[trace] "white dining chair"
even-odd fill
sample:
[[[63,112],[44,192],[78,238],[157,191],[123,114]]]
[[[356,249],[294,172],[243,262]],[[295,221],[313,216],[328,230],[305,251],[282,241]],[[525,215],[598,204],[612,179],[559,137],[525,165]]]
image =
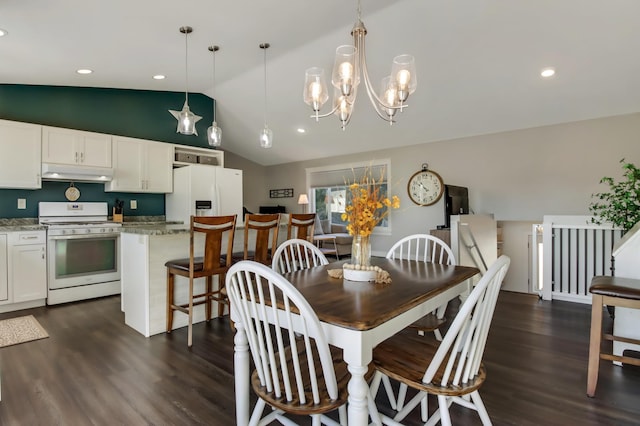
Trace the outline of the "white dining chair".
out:
[[[405,237],[396,242],[388,251],[386,257],[390,259],[402,259],[426,262],[449,265],[456,265],[455,257],[450,247],[442,240],[434,236],[427,234],[413,234]],[[442,341],[442,335],[439,329],[446,322],[445,315],[447,305],[446,303],[424,317],[408,326],[414,329],[421,335],[427,332],[433,332],[437,340]],[[407,386],[401,382],[398,392],[397,401],[393,401],[393,394],[390,383],[387,377],[383,377],[383,382],[392,407],[402,410],[407,390]],[[425,422],[428,415],[426,401],[423,404],[422,417]]]
[[[426,426],[432,426],[441,421],[442,425],[451,425],[449,406],[454,403],[477,411],[484,426],[492,423],[478,391],[486,378],[486,373],[482,360],[489,330],[502,282],[510,264],[510,258],[503,255],[492,265],[475,287],[460,309],[442,341],[437,346],[411,333],[400,333],[380,343],[373,351],[373,362],[376,368],[376,375],[372,383],[372,389],[377,389],[382,377],[391,377],[419,392],[391,419],[383,417],[382,421],[386,424],[396,424],[403,419],[430,394],[437,395],[439,408],[427,421]]]
[[[258,398],[250,419],[249,425],[267,424],[276,420],[284,424],[296,424],[286,414],[310,415],[314,425],[327,424],[331,425],[346,424],[346,404],[348,396],[347,386],[350,376],[340,350],[331,350],[317,315],[308,302],[286,278],[270,268],[253,261],[242,261],[229,268],[226,284],[234,313],[240,321],[235,324],[245,330],[251,355],[255,369],[251,376],[251,385]],[[339,410],[340,424],[325,414],[334,410]],[[379,421],[373,400],[369,398],[370,413]],[[369,380],[374,372],[372,366],[365,379]],[[273,409],[263,416],[265,405]]]
[[[282,243],[276,250],[272,259],[272,269],[281,274],[328,264],[328,260],[319,248],[308,241],[300,239],[289,239]]]

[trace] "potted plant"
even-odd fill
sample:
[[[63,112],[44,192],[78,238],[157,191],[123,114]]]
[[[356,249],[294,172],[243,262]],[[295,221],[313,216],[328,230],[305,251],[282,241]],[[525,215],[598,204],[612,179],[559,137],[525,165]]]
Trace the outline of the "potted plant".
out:
[[[622,159],[620,162],[624,171],[623,176],[625,178],[617,183],[612,177],[603,177],[599,183],[608,185],[610,191],[592,194],[592,199],[596,199],[589,205],[589,210],[594,216],[590,222],[597,224],[610,223],[626,232],[638,222],[640,221],[640,169],[633,164]]]

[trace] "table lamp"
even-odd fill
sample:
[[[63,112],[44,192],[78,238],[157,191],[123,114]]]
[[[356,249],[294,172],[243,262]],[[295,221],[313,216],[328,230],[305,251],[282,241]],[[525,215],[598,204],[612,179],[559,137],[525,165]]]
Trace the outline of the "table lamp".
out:
[[[302,212],[305,213],[306,213],[306,206],[307,204],[308,206],[309,202],[307,194],[300,194],[298,200],[298,204],[301,205],[302,205]]]

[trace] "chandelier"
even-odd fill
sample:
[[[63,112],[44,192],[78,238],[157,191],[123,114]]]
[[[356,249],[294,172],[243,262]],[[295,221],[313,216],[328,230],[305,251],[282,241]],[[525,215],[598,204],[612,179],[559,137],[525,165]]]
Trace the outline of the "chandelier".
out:
[[[327,113],[320,115],[320,111],[328,98],[328,90],[323,69],[316,67],[309,68],[305,74],[305,83],[303,96],[305,103],[311,106],[314,112],[311,118],[320,119],[334,114],[338,116],[343,131],[350,120],[362,73],[362,78],[369,99],[379,117],[391,124],[395,122],[394,117],[398,111],[402,112],[406,105],[409,95],[413,93],[417,86],[417,79],[414,56],[405,54],[397,56],[393,59],[391,74],[382,80],[380,95],[376,93],[370,81],[366,63],[365,44],[365,38],[367,31],[361,19],[361,11],[360,0],[358,0],[357,19],[351,32],[353,39],[353,45],[342,45],[337,48],[331,79],[333,87],[333,109]]]
[[[188,135],[198,135],[195,125],[202,117],[197,115],[190,111],[188,104],[188,35],[194,30],[189,26],[183,26],[178,30],[185,35],[185,101],[181,111],[169,110],[169,111],[177,120],[177,133]]]

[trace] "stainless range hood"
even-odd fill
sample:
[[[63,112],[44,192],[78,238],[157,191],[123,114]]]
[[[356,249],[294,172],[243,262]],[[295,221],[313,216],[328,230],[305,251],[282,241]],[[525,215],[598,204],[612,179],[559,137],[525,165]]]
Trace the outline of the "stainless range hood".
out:
[[[95,182],[105,182],[113,180],[114,168],[98,167],[94,167],[67,165],[48,163],[42,163],[42,180],[57,180]]]

